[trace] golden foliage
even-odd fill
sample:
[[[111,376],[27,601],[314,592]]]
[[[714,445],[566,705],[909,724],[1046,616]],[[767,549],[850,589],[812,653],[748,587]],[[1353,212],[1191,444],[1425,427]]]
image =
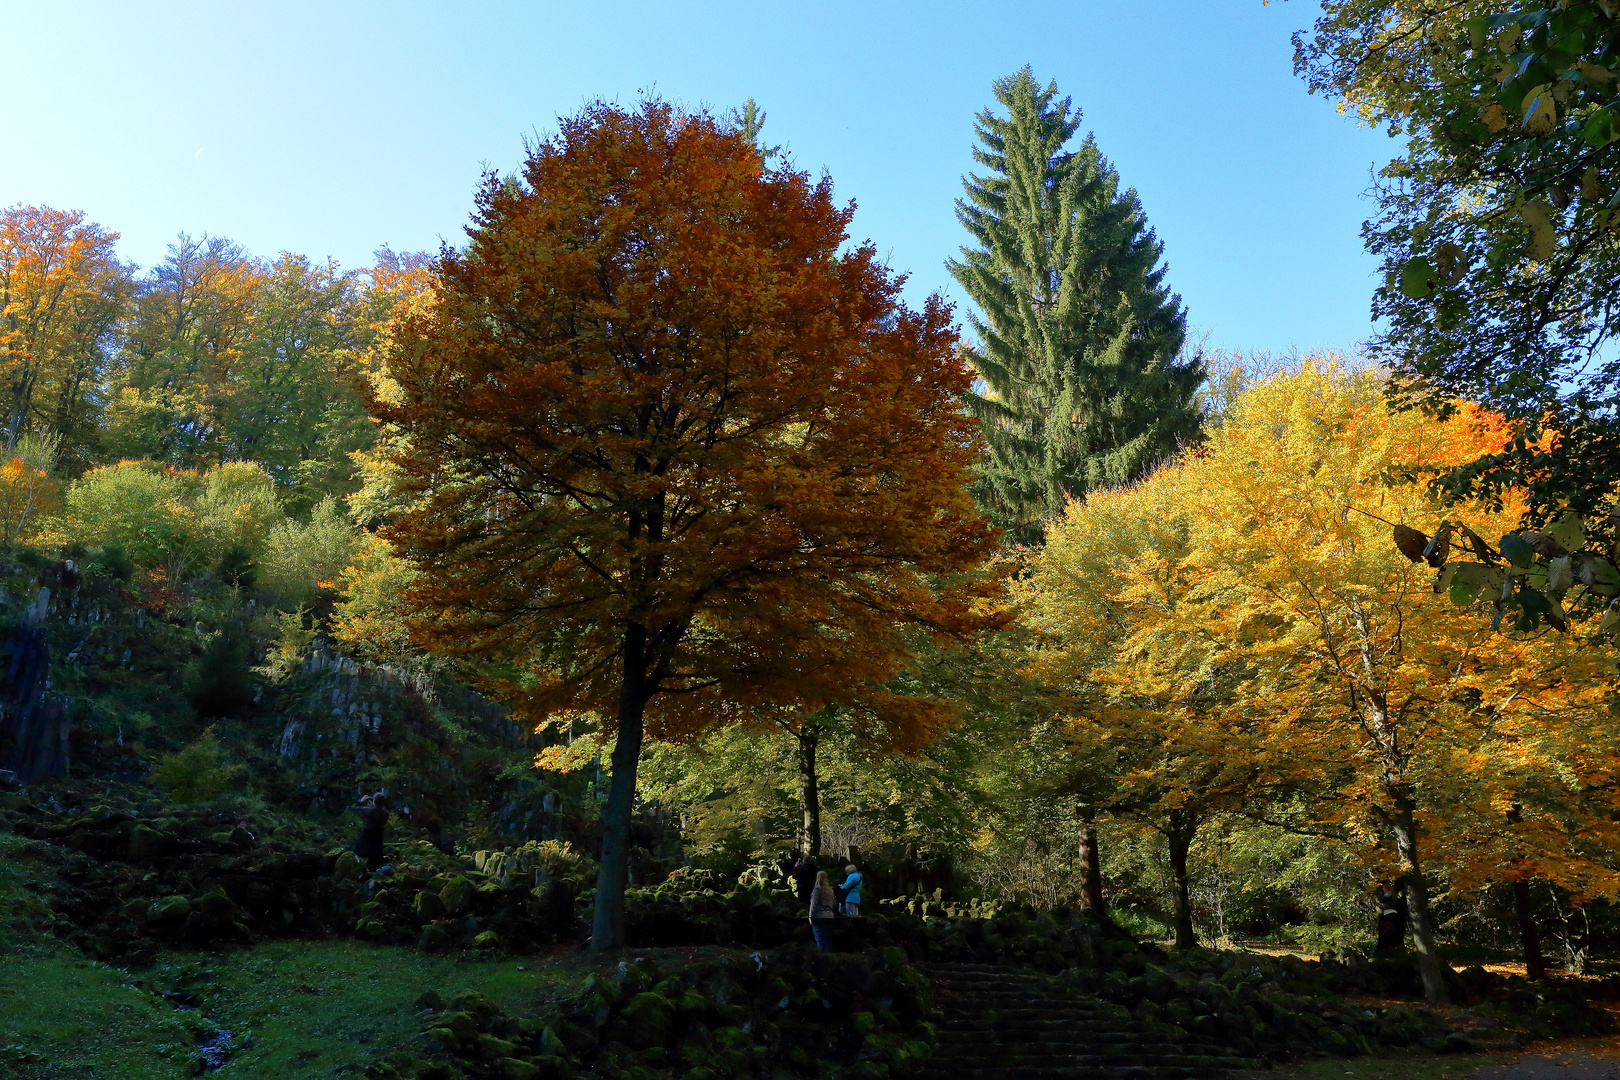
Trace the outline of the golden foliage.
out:
[[[1584,896],[1620,894],[1620,877],[1609,854],[1619,842],[1613,792],[1620,750],[1610,709],[1613,663],[1563,635],[1495,636],[1477,611],[1433,594],[1431,569],[1408,561],[1390,541],[1391,525],[1434,518],[1441,509],[1421,482],[1390,482],[1415,465],[1444,467],[1502,448],[1509,435],[1500,420],[1464,406],[1445,423],[1387,408],[1380,377],[1322,361],[1260,383],[1243,395],[1203,449],[1138,485],[1070,504],[1022,589],[1028,619],[1050,644],[1038,659],[1048,676],[1066,680],[1077,700],[1077,723],[1110,738],[1150,735],[1165,751],[1145,761],[1171,799],[1186,799],[1237,778],[1309,797],[1316,826],[1356,843],[1372,871],[1420,872],[1426,858],[1440,860],[1456,890],[1534,873]],[[1500,509],[1477,503],[1444,508],[1447,519],[1489,537],[1515,526],[1522,505],[1511,499]]]

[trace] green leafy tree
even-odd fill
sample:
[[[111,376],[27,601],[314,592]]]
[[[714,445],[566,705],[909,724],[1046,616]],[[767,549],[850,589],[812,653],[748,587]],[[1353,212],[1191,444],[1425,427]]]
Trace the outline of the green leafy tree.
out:
[[[284,487],[296,490],[294,509],[303,510],[327,494],[345,494],[354,488],[348,452],[369,447],[375,436],[355,385],[352,355],[363,328],[357,275],[340,272],[335,265],[314,266],[306,257],[285,252],[267,271],[255,301],[245,342],[209,391],[217,401],[223,452],[259,461]]]
[[[1312,32],[1296,36],[1296,68],[1313,91],[1336,95],[1363,120],[1406,137],[1406,153],[1384,168],[1378,190],[1379,215],[1363,229],[1367,247],[1381,258],[1386,280],[1374,295],[1373,312],[1387,327],[1376,346],[1401,378],[1403,398],[1444,415],[1456,399],[1475,400],[1521,424],[1523,437],[1504,449],[1442,471],[1438,482],[1454,499],[1530,489],[1528,524],[1546,524],[1572,511],[1596,528],[1606,549],[1614,526],[1603,519],[1620,472],[1620,365],[1611,343],[1620,322],[1620,108],[1616,104],[1620,11],[1610,0],[1535,0],[1520,7],[1484,0],[1436,4],[1421,0],[1337,0],[1326,4]]]
[[[1202,360],[1181,355],[1187,331],[1180,300],[1165,287],[1162,252],[1133,189],[1120,191],[1118,174],[1088,135],[1076,151],[1064,150],[1080,126],[1080,112],[1050,84],[1043,90],[1028,67],[993,84],[1005,117],[987,109],[978,116],[976,160],[989,171],[965,179],[966,198],[958,201],[958,217],[976,242],[948,267],[983,315],[969,316],[980,345],[964,350],[983,386],[965,399],[989,446],[974,492],[989,516],[1020,542],[1039,541],[1043,520],[1060,512],[1066,499],[1138,478],[1199,434],[1195,395],[1204,375]]]

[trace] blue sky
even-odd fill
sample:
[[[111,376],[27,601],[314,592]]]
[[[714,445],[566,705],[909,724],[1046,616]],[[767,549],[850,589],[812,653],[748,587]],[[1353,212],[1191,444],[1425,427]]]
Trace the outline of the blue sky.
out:
[[[1318,6],[1305,0],[1067,0],[1061,3],[476,3],[52,3],[10,4],[0,94],[0,201],[79,209],[121,234],[124,257],[150,266],[178,230],[225,235],[266,256],[286,249],[359,266],[383,243],[406,251],[459,240],[482,165],[507,172],[521,160],[523,141],[596,96],[631,103],[647,89],[682,104],[726,110],[752,95],[768,113],[765,140],[786,144],[800,168],[830,171],[841,195],[859,202],[854,229],[911,276],[913,299],[937,289],[955,297],[943,265],[964,240],[952,206],[971,163],[972,116],[991,102],[990,82],[1028,63],[1078,103],[1102,150],[1140,194],[1193,323],[1227,349],[1350,347],[1367,336],[1374,266],[1359,244],[1372,171],[1397,152],[1391,140],[1336,113],[1333,102],[1309,97],[1291,71],[1290,33],[1313,20]]]

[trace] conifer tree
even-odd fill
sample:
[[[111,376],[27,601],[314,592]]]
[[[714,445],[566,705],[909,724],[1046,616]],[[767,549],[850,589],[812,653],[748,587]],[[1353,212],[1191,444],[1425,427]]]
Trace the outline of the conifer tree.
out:
[[[1006,117],[985,110],[977,117],[975,158],[989,173],[965,178],[966,198],[957,201],[958,217],[977,243],[948,267],[982,314],[969,317],[980,344],[964,351],[983,384],[965,402],[980,422],[989,449],[974,488],[980,507],[1016,541],[1040,543],[1044,520],[1061,512],[1066,498],[1137,479],[1199,433],[1194,394],[1203,377],[1202,359],[1181,356],[1187,329],[1179,298],[1165,288],[1161,249],[1133,190],[1120,191],[1118,174],[1088,135],[1073,153],[1064,149],[1080,125],[1081,113],[1050,84],[1042,90],[1028,66],[992,86]]]

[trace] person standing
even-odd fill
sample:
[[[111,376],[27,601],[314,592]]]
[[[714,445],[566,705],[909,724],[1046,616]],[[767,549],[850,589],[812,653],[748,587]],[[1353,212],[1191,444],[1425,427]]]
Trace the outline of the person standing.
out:
[[[790,872],[795,884],[796,894],[801,903],[807,903],[814,887],[819,868],[814,858],[807,853],[800,856]]]
[[[822,952],[833,952],[833,927],[837,912],[836,894],[826,871],[818,871],[810,892],[808,917],[817,948]]]
[[[382,792],[363,797],[360,804],[361,830],[354,848],[354,854],[365,859],[367,870],[375,871],[382,867],[385,857],[384,836],[389,814],[386,797]]]
[[[1398,881],[1382,889],[1378,899],[1379,914],[1375,954],[1382,955],[1404,952],[1406,945],[1407,904],[1404,896],[1402,883]]]
[[[842,909],[845,915],[851,917],[859,917],[859,907],[861,900],[861,891],[862,877],[854,864],[845,866],[846,878],[841,887],[844,894]]]

